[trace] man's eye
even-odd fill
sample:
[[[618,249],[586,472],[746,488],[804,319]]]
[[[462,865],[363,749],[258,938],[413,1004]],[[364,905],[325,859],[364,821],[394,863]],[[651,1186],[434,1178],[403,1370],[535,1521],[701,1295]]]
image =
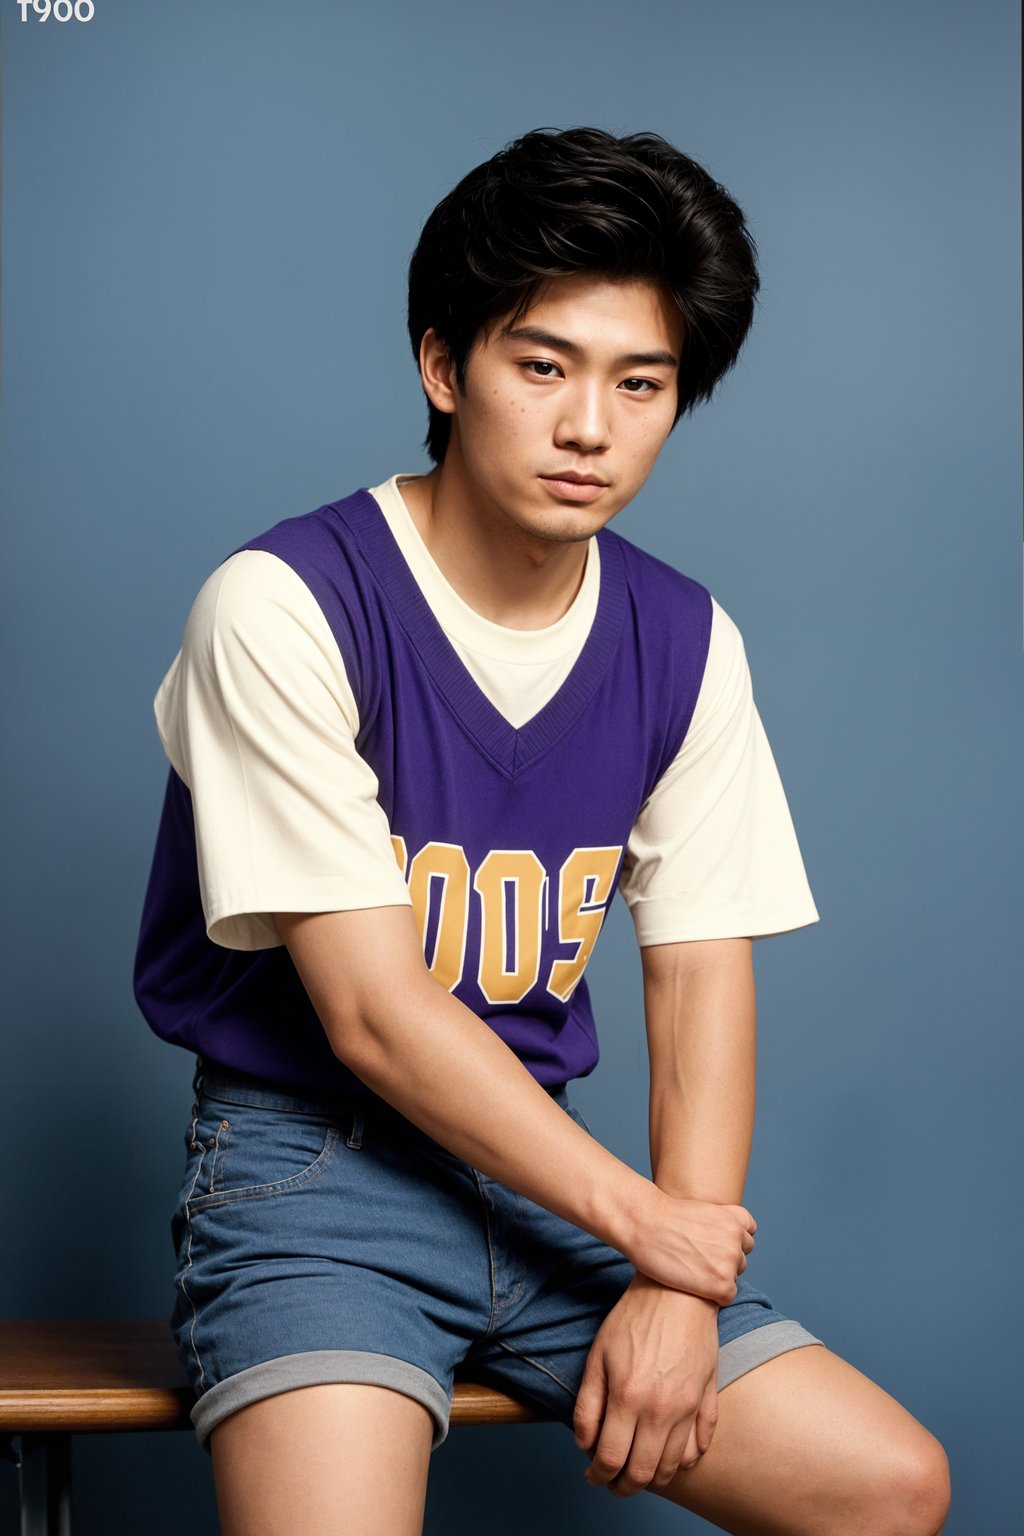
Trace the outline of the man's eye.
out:
[[[623,381],[623,385],[627,388],[627,392],[639,394],[656,392],[660,386],[650,380],[639,378],[631,378]],[[630,386],[639,386],[639,388],[630,388]]]
[[[544,360],[532,360],[527,362],[523,365],[527,370],[536,369],[550,369],[553,373],[539,373],[534,376],[546,378],[552,377],[558,370],[558,366],[551,362]]]

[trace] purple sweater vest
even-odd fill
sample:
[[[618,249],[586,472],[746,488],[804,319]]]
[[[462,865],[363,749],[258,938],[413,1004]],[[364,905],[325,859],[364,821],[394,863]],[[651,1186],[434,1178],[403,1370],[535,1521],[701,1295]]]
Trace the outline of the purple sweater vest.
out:
[[[373,769],[434,977],[494,1029],[545,1087],[590,1073],[598,1061],[598,1043],[584,969],[617,883],[622,853],[638,812],[685,737],[703,678],[711,629],[711,599],[705,588],[606,529],[598,534],[601,562],[600,596],[592,629],[569,676],[552,699],[519,730],[512,727],[481,692],[434,618],[373,496],[364,491],[282,522],[239,548],[269,551],[289,564],[314,594],[339,646],[359,709],[358,749]],[[334,1054],[286,949],[230,951],[207,939],[199,889],[191,795],[172,767],[169,773],[138,943],[133,984],[139,1007],[156,1034],[201,1056],[291,1091],[323,1098],[345,1091],[370,1092]]]

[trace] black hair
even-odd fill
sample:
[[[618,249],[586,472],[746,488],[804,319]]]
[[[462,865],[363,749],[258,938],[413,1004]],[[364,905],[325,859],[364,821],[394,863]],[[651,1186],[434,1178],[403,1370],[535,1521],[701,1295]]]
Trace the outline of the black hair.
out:
[[[619,138],[594,127],[531,130],[467,174],[428,216],[409,266],[408,329],[416,360],[423,336],[431,325],[447,346],[459,388],[465,393],[466,365],[475,339],[492,320],[512,314],[512,324],[522,317],[545,279],[585,271],[620,279],[648,279],[663,283],[683,314],[684,330],[676,418],[710,396],[719,379],[733,364],[751,325],[758,286],[756,248],[738,204],[702,167],[655,133],[636,133]],[[430,421],[424,445],[436,465],[448,447],[451,417],[428,402]]]

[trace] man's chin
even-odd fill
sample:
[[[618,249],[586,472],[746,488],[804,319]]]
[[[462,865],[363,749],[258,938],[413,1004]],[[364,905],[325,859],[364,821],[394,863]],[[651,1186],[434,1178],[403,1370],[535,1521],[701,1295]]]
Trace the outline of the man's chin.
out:
[[[535,536],[547,542],[558,543],[572,543],[588,541],[598,529],[597,528],[585,529],[577,527],[573,528],[559,529],[536,528],[532,530]]]
[[[553,514],[549,511],[544,515],[531,520],[530,531],[533,535],[547,542],[562,543],[586,542],[612,519],[619,507],[610,512],[603,506],[599,513],[595,507],[581,506],[577,508],[562,508]]]

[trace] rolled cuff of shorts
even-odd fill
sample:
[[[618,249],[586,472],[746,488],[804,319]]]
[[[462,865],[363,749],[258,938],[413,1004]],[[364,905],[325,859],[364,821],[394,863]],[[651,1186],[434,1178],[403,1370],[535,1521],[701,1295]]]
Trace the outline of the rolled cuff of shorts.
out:
[[[721,1390],[746,1372],[774,1357],[793,1349],[823,1343],[795,1321],[786,1319],[765,1325],[748,1331],[722,1345],[719,1354],[717,1389]]]
[[[320,1350],[287,1355],[254,1365],[214,1385],[195,1403],[190,1415],[200,1445],[209,1452],[209,1437],[215,1427],[232,1413],[254,1402],[284,1392],[313,1385],[352,1383],[380,1386],[403,1393],[425,1405],[434,1420],[433,1450],[443,1442],[448,1432],[451,1399],[440,1383],[421,1367],[401,1359],[377,1353],[342,1350]]]

